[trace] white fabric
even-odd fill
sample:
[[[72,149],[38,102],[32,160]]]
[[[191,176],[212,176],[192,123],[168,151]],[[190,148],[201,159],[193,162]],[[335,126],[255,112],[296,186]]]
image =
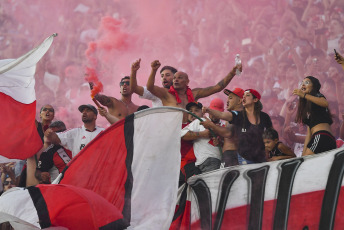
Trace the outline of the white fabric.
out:
[[[1,92],[11,97],[15,100],[22,103],[27,104],[33,103],[36,99],[34,85],[35,87],[35,81],[34,76],[36,68],[37,63],[47,51],[51,45],[53,41],[54,34],[49,37],[39,46],[30,51],[24,55],[17,59],[10,59],[0,60],[0,92]]]
[[[18,218],[25,222],[31,227],[38,227],[40,230],[39,219],[36,210],[28,190],[24,188],[14,187],[6,192],[0,196],[0,223],[5,222],[11,220],[5,217],[12,216]],[[30,229],[28,228],[21,228],[24,229]]]
[[[53,90],[55,97],[56,95],[56,93],[59,87],[58,86],[60,85],[60,81],[61,81],[59,76],[57,75],[52,74],[48,72],[45,72],[43,79],[43,82],[46,87],[48,87],[52,92]]]
[[[167,230],[171,224],[175,209],[175,205],[177,200],[178,183],[181,157],[180,152],[180,129],[182,122],[182,113],[177,111],[172,111],[164,108],[149,109],[135,113],[134,130],[134,152],[132,168],[133,176],[133,185],[131,201],[131,221],[129,229],[156,229]]]
[[[64,132],[58,133],[57,134],[61,141],[61,145],[65,146],[67,148],[72,151],[72,156],[73,158],[80,152],[82,148],[96,137],[100,132],[104,130],[105,129],[97,126],[96,125],[96,130],[92,132],[86,131],[84,124],[82,127],[71,129]]]
[[[150,92],[146,87],[143,87],[144,91],[142,96],[139,96],[139,97],[144,99],[151,100],[152,102],[152,107],[162,107],[163,105],[161,100]]]
[[[250,170],[260,168],[268,164],[269,168],[266,181],[264,201],[267,201],[276,199],[278,194],[278,185],[284,181],[279,182],[281,170],[280,167],[283,163],[294,159],[287,159],[285,160],[275,161],[267,163],[252,164],[246,165],[235,166],[217,170],[207,173],[194,176],[188,179],[188,184],[194,184],[200,179],[204,180],[208,187],[212,198],[212,213],[216,213],[216,207],[219,201],[219,189],[221,186],[224,175],[233,170],[238,170],[240,174],[231,187],[226,206],[226,210],[245,206],[250,204],[250,185],[249,180],[246,174]],[[324,190],[326,186],[330,169],[333,163],[334,157],[337,153],[344,150],[344,147],[324,153],[304,157],[304,161],[300,166],[296,173],[292,189],[292,195],[296,195],[311,192]],[[198,202],[195,196],[194,192],[192,192],[191,203],[191,211],[192,223],[193,223],[199,220],[199,211]],[[246,216],[242,217],[238,216],[238,218],[245,218]],[[344,180],[341,185],[344,186]]]
[[[203,163],[207,158],[212,157],[221,160],[221,153],[218,147],[212,145],[208,142],[212,139],[208,138],[200,138],[198,139],[193,141],[193,145],[195,157],[196,157],[196,161],[195,165],[199,165]],[[201,125],[199,120],[197,119],[196,119],[187,126],[182,129],[181,137],[183,137],[186,133],[190,131],[195,132],[201,132],[205,130],[204,126]]]

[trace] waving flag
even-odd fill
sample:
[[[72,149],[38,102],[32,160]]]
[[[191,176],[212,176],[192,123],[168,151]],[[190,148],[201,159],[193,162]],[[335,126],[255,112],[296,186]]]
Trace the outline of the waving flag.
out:
[[[36,109],[35,82],[34,76],[37,63],[47,51],[51,45],[56,34],[53,34],[37,47],[17,59],[12,59],[0,60],[0,105],[1,109],[0,114],[0,126],[2,130],[0,133],[0,138],[2,142],[0,146],[0,155],[13,159],[25,159],[38,152],[42,145],[42,142],[35,127],[35,113]]]
[[[92,229],[96,228],[103,229],[169,229],[174,213],[177,200],[180,165],[180,137],[182,118],[182,112],[166,107],[160,107],[137,112],[114,124],[100,134],[91,142],[72,160],[64,171],[59,184],[34,186],[34,193],[24,189],[29,194],[17,202],[11,193],[6,193],[0,197],[0,217],[3,213],[37,227],[61,226],[70,229]],[[94,228],[85,228],[82,221],[94,223]],[[23,212],[23,205],[27,201],[31,206],[27,212]],[[18,192],[17,196],[24,197],[23,191],[19,190],[12,193]],[[99,196],[102,198],[102,206],[98,205]],[[103,206],[104,215],[98,210]],[[89,191],[79,193],[76,189]],[[70,197],[71,192],[76,199]]]

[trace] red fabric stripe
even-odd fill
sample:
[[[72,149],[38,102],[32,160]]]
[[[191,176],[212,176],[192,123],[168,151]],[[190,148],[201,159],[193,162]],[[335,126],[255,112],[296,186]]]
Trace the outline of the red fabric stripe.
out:
[[[1,109],[0,126],[2,131],[0,133],[0,139],[2,142],[0,146],[0,154],[8,158],[15,159],[26,159],[30,157],[36,153],[41,149],[43,143],[40,138],[36,128],[35,121],[36,101],[30,104],[24,104],[19,102],[15,100],[11,97],[5,94],[0,92],[0,105]]]
[[[127,151],[125,143],[124,128],[124,119],[123,119],[104,131],[91,142],[68,164],[69,168],[66,171],[60,184],[67,184],[91,190],[103,197],[122,212],[125,201],[125,185],[127,178],[127,172],[126,163]],[[102,226],[108,223],[106,219],[102,219],[98,222],[102,222]],[[104,168],[111,168],[111,173],[108,173],[110,169],[104,170]]]
[[[105,219],[108,222],[119,220],[123,217],[122,213],[117,208],[100,196],[91,191],[69,185],[39,185],[37,186],[40,190],[47,206],[52,226],[62,226],[74,230],[95,229],[99,229],[104,221]]]
[[[303,229],[306,225],[310,229],[318,229],[319,225],[322,202],[324,194],[324,190],[300,194],[292,196],[290,206],[288,221],[288,229]],[[249,210],[249,206],[242,206],[235,208],[226,210],[224,214],[222,225],[222,229],[247,229],[248,225]],[[262,229],[273,229],[273,225],[276,201],[276,200],[264,201],[264,211],[263,216]],[[336,213],[334,229],[342,229],[344,225],[344,195],[343,197],[344,187],[341,187]],[[200,229],[200,221],[197,221],[191,224],[191,229]],[[212,217],[214,222],[217,213],[213,213]]]

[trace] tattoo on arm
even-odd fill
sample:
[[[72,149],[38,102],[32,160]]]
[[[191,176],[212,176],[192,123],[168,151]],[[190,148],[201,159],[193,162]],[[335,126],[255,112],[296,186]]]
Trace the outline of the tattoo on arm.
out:
[[[224,79],[223,79],[219,82],[218,82],[217,86],[218,84],[221,88],[225,88],[226,85],[225,84]]]
[[[102,105],[109,107],[113,106],[112,105],[112,101],[110,97],[104,95],[98,94],[95,97],[95,99],[99,101]]]

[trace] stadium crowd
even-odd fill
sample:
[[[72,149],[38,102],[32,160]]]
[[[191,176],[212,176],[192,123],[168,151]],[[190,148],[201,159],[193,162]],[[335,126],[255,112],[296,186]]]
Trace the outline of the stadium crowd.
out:
[[[62,6],[72,5],[68,12],[58,17],[59,26],[70,30],[65,39],[58,40],[38,65],[35,77],[39,117],[36,124],[45,147],[35,156],[26,160],[0,164],[0,193],[14,186],[28,186],[40,183],[50,183],[73,157],[107,126],[138,110],[156,106],[179,106],[197,115],[201,119],[185,114],[181,137],[182,143],[181,183],[193,175],[229,166],[279,160],[326,151],[344,145],[344,102],[341,92],[344,92],[344,31],[344,2],[333,0],[301,0],[257,1],[250,7],[243,6],[254,1],[243,0],[240,4],[233,0],[220,1],[215,5],[210,1],[177,1],[175,8],[171,9],[179,26],[172,37],[161,36],[170,46],[164,48],[169,54],[162,65],[158,60],[151,62],[151,72],[145,86],[139,86],[136,76],[141,66],[141,59],[127,65],[128,76],[121,76],[119,83],[120,97],[98,94],[96,98],[102,106],[97,108],[89,104],[80,104],[78,98],[89,97],[89,83],[82,79],[84,66],[88,64],[85,55],[88,45],[99,36],[98,24],[102,17],[125,18],[128,31],[136,31],[138,19],[124,1],[97,1],[87,0],[82,3],[64,0],[59,2]],[[40,22],[45,17],[26,12],[43,12],[48,3],[30,0],[24,5],[14,0],[1,2],[0,9],[1,32],[0,39],[0,59],[18,57],[31,48],[31,44],[40,39]],[[153,44],[143,40],[139,42],[146,52],[157,49]],[[78,128],[74,125],[80,123],[80,115],[77,120],[71,113],[76,107],[80,111],[82,126]],[[240,53],[242,65],[233,65],[235,53]],[[97,126],[96,121],[99,115],[105,117],[108,123]],[[314,140],[317,131],[321,134],[318,148]],[[157,71],[161,76],[161,84],[155,81]],[[140,95],[140,101],[135,101],[132,94]],[[108,79],[103,79],[105,84],[114,84]],[[78,24],[77,30],[71,23]],[[242,70],[240,77],[235,73]]]

